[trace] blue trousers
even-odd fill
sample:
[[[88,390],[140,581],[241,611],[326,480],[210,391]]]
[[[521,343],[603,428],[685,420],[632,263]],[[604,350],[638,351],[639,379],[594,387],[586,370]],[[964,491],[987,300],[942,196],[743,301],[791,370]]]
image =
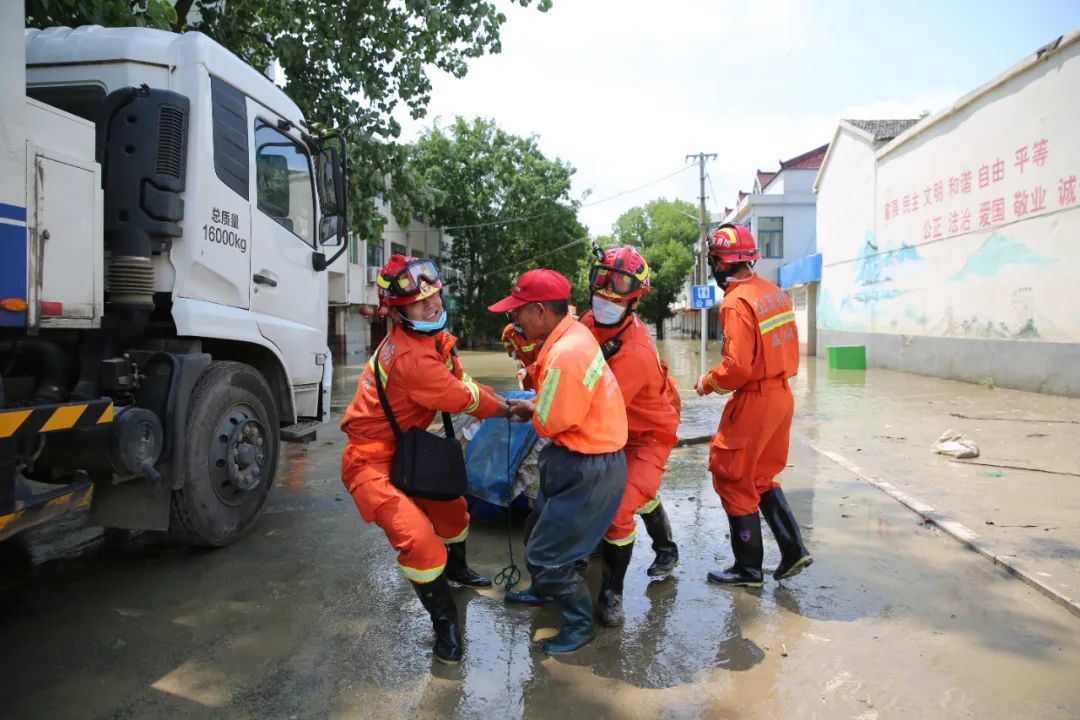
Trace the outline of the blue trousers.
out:
[[[535,591],[558,598],[567,597],[575,593],[582,580],[573,567],[576,562],[588,557],[602,539],[615,515],[624,492],[627,474],[625,457],[622,450],[611,453],[592,455],[578,453],[552,443],[539,453],[540,486],[535,505],[536,520],[526,547],[526,562]]]

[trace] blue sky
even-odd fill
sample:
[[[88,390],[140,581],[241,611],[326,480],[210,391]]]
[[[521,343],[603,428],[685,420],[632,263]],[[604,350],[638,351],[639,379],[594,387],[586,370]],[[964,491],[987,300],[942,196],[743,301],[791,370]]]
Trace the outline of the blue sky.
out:
[[[722,0],[557,0],[548,14],[507,6],[501,54],[474,61],[466,79],[436,76],[428,118],[405,123],[407,140],[438,117],[484,115],[517,135],[537,134],[544,151],[576,166],[574,192],[594,202],[656,180],[683,167],[686,153],[717,152],[720,158],[710,164],[709,207],[713,212],[733,203],[737,190],[750,188],[755,169],[774,170],[777,162],[829,141],[840,117],[873,118],[913,117],[923,110],[935,111],[991,79],[1055,37],[1080,28],[1080,0],[1012,2],[862,2],[855,0],[774,0],[769,2]],[[657,184],[581,210],[581,218],[594,234],[606,233],[622,211],[660,196],[697,202],[697,172],[689,169]]]

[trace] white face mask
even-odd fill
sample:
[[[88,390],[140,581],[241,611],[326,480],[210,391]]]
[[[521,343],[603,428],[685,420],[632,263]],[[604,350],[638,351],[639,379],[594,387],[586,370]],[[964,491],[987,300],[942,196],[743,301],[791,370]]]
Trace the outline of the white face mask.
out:
[[[626,310],[626,307],[607,300],[599,296],[592,296],[591,305],[595,322],[599,326],[606,326],[610,327],[616,325],[622,320]]]

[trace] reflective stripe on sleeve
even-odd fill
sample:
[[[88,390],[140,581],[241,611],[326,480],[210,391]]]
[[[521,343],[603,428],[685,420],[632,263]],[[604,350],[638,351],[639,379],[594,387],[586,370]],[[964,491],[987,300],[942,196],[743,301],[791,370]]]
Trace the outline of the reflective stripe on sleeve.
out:
[[[540,395],[537,404],[536,412],[540,425],[546,425],[553,400],[555,394],[560,380],[561,371],[556,368],[551,368],[545,375],[542,384]]]
[[[605,363],[602,350],[598,349],[596,355],[587,370],[583,379],[583,383],[588,390],[592,390],[602,375]]]

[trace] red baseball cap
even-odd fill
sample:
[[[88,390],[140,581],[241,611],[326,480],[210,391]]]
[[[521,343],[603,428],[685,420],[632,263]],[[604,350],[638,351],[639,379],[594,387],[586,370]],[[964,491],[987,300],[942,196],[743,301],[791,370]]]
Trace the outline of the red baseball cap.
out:
[[[564,301],[569,299],[571,292],[571,284],[565,277],[556,271],[548,269],[535,269],[523,273],[516,282],[509,296],[490,306],[488,310],[495,313],[512,311],[534,302]]]

